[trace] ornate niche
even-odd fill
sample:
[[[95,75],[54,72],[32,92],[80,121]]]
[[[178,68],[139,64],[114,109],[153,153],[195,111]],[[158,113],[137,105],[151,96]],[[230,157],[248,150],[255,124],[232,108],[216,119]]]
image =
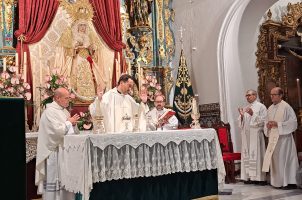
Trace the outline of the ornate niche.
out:
[[[301,105],[301,97],[300,87],[302,75],[302,71],[301,67],[302,61],[301,57],[298,56],[302,54],[302,47],[301,37],[299,32],[300,26],[302,29],[302,3],[292,4],[289,3],[287,7],[287,12],[282,18],[281,22],[271,20],[272,14],[270,9],[267,14],[267,20],[260,26],[260,34],[258,40],[256,56],[257,56],[256,66],[258,69],[258,79],[259,83],[258,90],[260,100],[267,106],[271,105],[270,91],[273,87],[278,86],[284,89],[285,94],[284,99],[298,112]]]
[[[162,86],[162,91],[166,97],[166,101],[169,102],[169,94],[173,84],[173,80],[171,76],[172,66],[170,65],[175,51],[175,44],[171,24],[174,20],[174,11],[172,8],[172,0],[124,0],[122,4],[121,11],[122,25],[124,41],[126,45],[125,54],[126,59],[130,66],[131,75],[136,79],[136,83],[139,83],[138,77],[138,69],[141,68],[143,72],[143,76],[150,73],[155,75],[158,81]]]

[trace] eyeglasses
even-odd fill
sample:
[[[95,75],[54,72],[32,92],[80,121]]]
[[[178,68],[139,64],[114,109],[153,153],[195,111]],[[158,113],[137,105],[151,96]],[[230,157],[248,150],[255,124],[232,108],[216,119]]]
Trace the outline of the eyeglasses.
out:
[[[253,94],[246,94],[245,96],[247,97],[255,95]]]
[[[163,103],[163,101],[155,101],[155,103]]]
[[[272,96],[277,96],[281,94],[279,94],[269,94]]]

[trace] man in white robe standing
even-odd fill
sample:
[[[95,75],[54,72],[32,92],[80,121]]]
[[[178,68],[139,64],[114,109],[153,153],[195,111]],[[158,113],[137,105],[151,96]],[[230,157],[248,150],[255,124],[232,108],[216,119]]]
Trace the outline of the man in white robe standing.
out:
[[[64,88],[58,88],[55,92],[52,103],[46,105],[46,108],[41,117],[39,126],[37,148],[36,166],[35,183],[38,187],[38,194],[43,194],[43,200],[65,200],[74,199],[74,194],[65,190],[61,185],[60,176],[60,171],[62,156],[62,151],[64,135],[74,133],[73,127],[76,123],[79,117],[76,113],[72,118],[66,109],[69,105],[70,99],[70,94],[68,90]]]
[[[123,74],[119,79],[118,86],[110,90],[103,95],[103,92],[99,92],[98,96],[95,100],[89,107],[90,112],[93,117],[98,115],[104,117],[105,132],[132,132],[135,125],[135,116],[139,117],[139,131],[146,131],[146,123],[145,114],[149,109],[146,104],[147,100],[147,95],[146,91],[142,91],[140,95],[141,100],[142,100],[141,104],[136,103],[134,99],[129,95],[129,93],[133,87],[134,83],[131,76],[127,74]]]
[[[262,167],[265,150],[265,145],[264,134],[263,130],[265,121],[267,116],[267,110],[265,106],[261,103],[257,101],[257,91],[249,89],[246,93],[246,97],[248,104],[246,107],[238,109],[240,115],[238,120],[241,131],[242,140],[241,161],[241,178],[246,184],[253,183],[262,185],[266,184],[266,173],[262,171]]]
[[[292,134],[297,128],[297,119],[294,111],[291,106],[282,99],[284,92],[280,87],[276,87],[271,90],[271,99],[273,104],[268,108],[268,117],[265,124],[265,135],[269,138],[269,142],[264,159],[263,169],[262,170],[266,172],[270,169],[270,182],[273,187],[285,189],[289,189],[296,188],[296,175],[298,167],[298,160],[295,142]]]
[[[163,95],[157,95],[155,98],[154,105],[156,106],[146,115],[151,118],[152,122],[157,126],[157,130],[170,130],[177,129],[178,125],[178,120],[176,116],[175,115],[171,116],[167,121],[158,122],[160,121],[158,120],[167,110],[168,109],[164,108],[165,104],[165,99]]]

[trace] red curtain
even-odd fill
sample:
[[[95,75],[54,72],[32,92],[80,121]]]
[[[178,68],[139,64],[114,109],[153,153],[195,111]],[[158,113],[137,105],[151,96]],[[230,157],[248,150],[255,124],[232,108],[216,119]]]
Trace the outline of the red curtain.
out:
[[[97,32],[111,49],[115,51],[114,57],[114,61],[112,83],[112,87],[116,86],[118,77],[116,77],[116,64],[115,59],[118,59],[118,52],[121,58],[120,63],[123,63],[122,50],[125,46],[122,42],[121,24],[120,9],[120,0],[90,0],[94,10],[94,15],[93,22]],[[123,72],[122,64],[120,67],[120,71]]]
[[[32,91],[32,72],[30,60],[30,54],[28,45],[33,44],[39,41],[43,38],[51,24],[56,13],[58,8],[59,4],[58,0],[19,0],[19,29],[15,32],[15,36],[18,38],[23,35],[25,39],[22,46],[23,50],[21,53],[21,42],[19,39],[16,50],[20,56],[24,52],[27,52],[27,72],[26,76],[27,78],[27,82],[31,85]],[[28,111],[27,115],[29,128],[31,129],[33,122],[33,107],[28,105]]]

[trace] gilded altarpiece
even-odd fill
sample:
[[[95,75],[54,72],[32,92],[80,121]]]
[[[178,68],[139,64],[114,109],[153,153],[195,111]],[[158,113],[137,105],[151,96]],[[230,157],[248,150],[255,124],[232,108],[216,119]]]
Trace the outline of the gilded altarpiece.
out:
[[[172,31],[171,24],[174,20],[174,11],[172,8],[172,0],[123,0],[122,3],[121,13],[123,32],[124,43],[126,44],[125,57],[129,66],[129,72],[135,79],[138,86],[141,79],[148,74],[155,75],[158,81],[163,86],[163,92],[166,97],[166,101],[169,102],[169,94],[173,84],[173,80],[171,76],[172,67],[171,65],[175,50],[174,36]]]
[[[17,22],[16,24],[16,19],[17,1],[15,0],[0,0],[0,33],[1,31],[0,40],[0,51],[1,63],[1,67],[3,67],[3,58],[6,58],[6,64],[7,66],[14,65],[15,48],[14,47],[16,44],[16,39],[14,36],[14,31],[16,30]]]
[[[272,20],[273,13],[269,10],[267,14],[267,20],[260,26],[260,34],[258,40],[256,56],[257,56],[256,66],[258,70],[258,79],[259,83],[258,90],[260,100],[268,107],[272,104],[270,96],[270,90],[274,87],[278,86],[284,89],[284,100],[288,102],[294,109],[298,118],[299,130],[301,130],[301,118],[302,109],[301,100],[302,58],[302,41],[301,37],[302,33],[302,3],[292,4],[287,4],[287,10],[285,10],[281,21],[276,21]],[[297,149],[302,151],[302,146],[296,133],[295,137],[297,144]]]

